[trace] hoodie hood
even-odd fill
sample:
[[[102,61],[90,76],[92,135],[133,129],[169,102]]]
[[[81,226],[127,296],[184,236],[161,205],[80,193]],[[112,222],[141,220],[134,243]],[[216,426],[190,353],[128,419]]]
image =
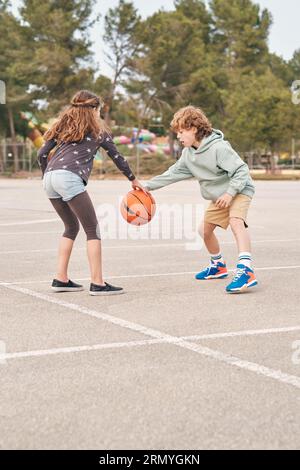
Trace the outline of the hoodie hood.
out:
[[[208,136],[204,138],[195,153],[203,153],[216,143],[222,140],[224,140],[224,135],[221,130],[213,129],[211,135]]]

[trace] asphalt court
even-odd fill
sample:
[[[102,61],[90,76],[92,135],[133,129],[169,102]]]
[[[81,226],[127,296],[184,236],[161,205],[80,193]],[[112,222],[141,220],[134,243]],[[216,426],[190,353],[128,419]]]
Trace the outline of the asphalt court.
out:
[[[197,282],[193,275],[208,263],[205,249],[186,250],[186,240],[165,238],[158,228],[154,239],[138,239],[138,228],[135,239],[103,239],[103,260],[106,279],[126,290],[123,296],[95,298],[88,295],[89,277],[84,235],[81,229],[72,254],[69,273],[71,279],[82,282],[86,288],[84,292],[56,294],[49,289],[56,268],[56,249],[63,228],[43,191],[40,180],[0,179],[0,273],[1,311],[0,342],[6,346],[0,365],[3,396],[0,406],[3,431],[0,438],[0,448],[156,449],[229,448],[299,448],[300,366],[300,333],[299,308],[300,255],[299,182],[256,182],[256,193],[249,215],[253,257],[259,286],[244,295],[229,295],[224,292],[228,280]],[[185,181],[152,193],[158,205],[194,205],[203,204],[196,181]],[[126,181],[89,181],[88,190],[97,209],[104,204],[113,206],[118,213],[118,200],[130,187]],[[229,268],[233,271],[236,261],[236,249],[231,232],[219,230],[218,234]],[[197,213],[190,223],[195,229]]]

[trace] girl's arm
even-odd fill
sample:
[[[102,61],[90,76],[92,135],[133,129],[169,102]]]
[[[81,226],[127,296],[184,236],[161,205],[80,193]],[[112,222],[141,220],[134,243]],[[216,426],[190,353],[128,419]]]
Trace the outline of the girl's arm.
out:
[[[38,162],[43,174],[43,176],[46,169],[48,161],[47,159],[50,152],[57,144],[56,140],[52,139],[45,142],[41,148],[39,150],[37,154]]]
[[[114,143],[112,138],[109,134],[105,133],[102,138],[100,145],[104,150],[106,150],[109,156],[117,167],[130,181],[134,181],[136,179],[135,176],[131,170],[126,160],[118,151]]]

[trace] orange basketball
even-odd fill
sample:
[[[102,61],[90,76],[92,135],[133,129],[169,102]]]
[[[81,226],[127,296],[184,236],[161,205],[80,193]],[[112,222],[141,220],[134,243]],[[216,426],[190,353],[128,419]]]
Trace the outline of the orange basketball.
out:
[[[122,200],[120,208],[121,214],[124,219],[129,223],[137,226],[146,224],[151,221],[155,213],[156,207],[155,201],[151,194],[146,194],[141,190],[132,190],[126,194]]]

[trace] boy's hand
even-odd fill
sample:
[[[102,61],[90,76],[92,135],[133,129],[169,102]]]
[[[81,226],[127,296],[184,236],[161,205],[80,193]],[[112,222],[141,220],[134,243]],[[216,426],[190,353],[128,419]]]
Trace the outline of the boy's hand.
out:
[[[226,193],[219,197],[215,203],[220,209],[222,208],[226,208],[230,206],[233,199],[233,198],[230,194]]]
[[[135,179],[131,182],[133,190],[134,189],[137,189],[142,191],[146,194],[148,194],[149,193],[137,179]]]

